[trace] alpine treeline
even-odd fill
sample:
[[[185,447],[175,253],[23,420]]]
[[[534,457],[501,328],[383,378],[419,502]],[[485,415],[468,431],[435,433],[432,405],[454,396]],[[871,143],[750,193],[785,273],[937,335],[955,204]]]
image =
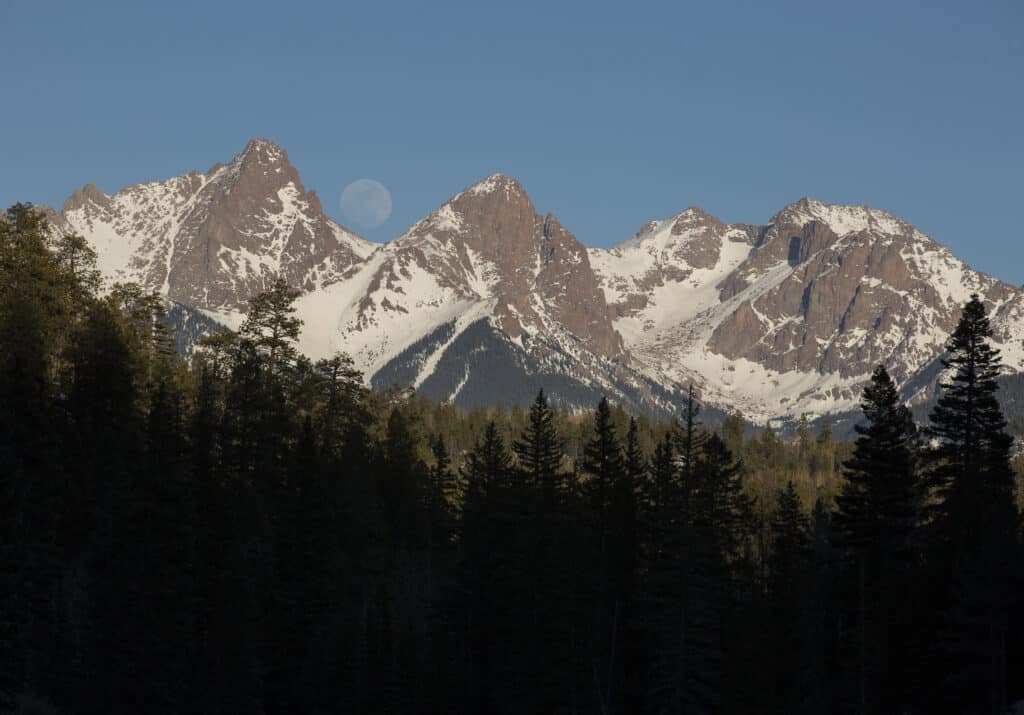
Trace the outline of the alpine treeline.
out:
[[[498,713],[1001,713],[1024,693],[1021,519],[1016,503],[1012,443],[995,397],[999,361],[982,304],[973,297],[949,343],[942,396],[927,425],[916,426],[884,368],[878,367],[863,395],[864,419],[851,446],[801,423],[794,440],[747,428],[737,415],[714,427],[703,424],[695,394],[675,422],[633,418],[603,399],[589,416],[554,409],[542,391],[529,408],[465,411],[426,402],[402,390],[370,391],[345,356],[311,363],[296,350],[295,292],[281,281],[255,299],[241,329],[206,338],[187,360],[179,355],[159,297],[130,284],[101,285],[94,256],[82,238],[51,234],[40,212],[16,204],[0,222],[0,712],[85,714]]]

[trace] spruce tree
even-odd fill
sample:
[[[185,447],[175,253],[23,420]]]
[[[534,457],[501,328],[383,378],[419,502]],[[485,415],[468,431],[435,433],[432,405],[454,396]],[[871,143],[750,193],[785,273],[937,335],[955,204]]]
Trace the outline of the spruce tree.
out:
[[[613,582],[615,566],[611,560],[621,552],[619,541],[621,534],[614,532],[615,518],[625,506],[617,503],[617,498],[629,499],[622,486],[626,479],[622,447],[618,439],[607,398],[602,398],[594,413],[594,433],[585,445],[581,468],[586,475],[582,490],[589,509],[590,552],[594,553],[597,559],[592,610],[592,669],[595,674],[595,688],[594,699],[600,703],[603,711],[609,711],[615,686],[615,674],[614,669],[619,631],[619,612],[623,605],[618,584]]]
[[[773,712],[782,713],[800,712],[803,704],[802,686],[806,655],[804,646],[808,638],[807,615],[804,608],[811,564],[811,541],[809,520],[791,479],[779,495],[771,521],[771,555],[769,559],[769,581],[768,585],[771,646],[767,652],[770,662]]]
[[[1018,545],[1019,516],[1015,505],[1013,473],[1009,462],[1012,443],[997,399],[1000,352],[989,344],[993,332],[980,297],[974,294],[965,306],[960,320],[949,340],[943,364],[951,377],[942,384],[942,394],[931,414],[928,434],[935,446],[928,455],[928,478],[933,497],[930,558],[937,591],[937,648],[945,657],[939,666],[947,670],[945,698],[964,712],[1002,712],[1007,700],[1007,641],[1011,599],[1019,585],[1017,571],[1006,564],[1015,564]]]
[[[640,548],[639,506],[647,477],[647,461],[640,445],[639,428],[636,418],[630,418],[625,444],[623,468],[613,488],[610,532],[613,536],[610,551],[611,584],[613,601],[612,618],[615,625],[616,641],[615,659],[610,669],[617,679],[607,699],[612,710],[629,711],[640,698],[645,657],[639,620],[642,612],[637,606]]]
[[[295,316],[296,309],[294,303],[300,294],[298,290],[291,288],[283,278],[277,278],[267,290],[260,293],[251,299],[246,319],[239,331],[240,337],[254,345],[258,353],[265,357],[272,373],[277,376],[281,376],[293,365],[298,353],[294,345],[301,331],[302,321]]]
[[[145,453],[142,468],[134,468],[125,490],[115,496],[109,557],[116,568],[104,576],[102,610],[109,651],[111,712],[135,713],[142,704],[153,713],[178,713],[193,703],[190,676],[194,648],[192,620],[195,612],[194,565],[194,533],[180,397],[161,382],[156,388],[145,429]]]
[[[843,465],[846,482],[836,500],[837,509],[833,522],[836,543],[842,559],[840,594],[844,594],[844,607],[849,625],[843,643],[852,685],[847,698],[858,712],[884,712],[908,706],[902,691],[909,683],[908,670],[912,661],[909,645],[909,625],[915,615],[911,596],[915,581],[916,561],[912,538],[922,505],[916,472],[916,431],[909,410],[900,403],[897,389],[883,366],[878,366],[864,392],[861,404],[867,423],[854,427],[858,435],[852,457]]]
[[[554,422],[554,413],[541,389],[529,410],[527,427],[520,439],[514,442],[513,448],[518,458],[520,472],[527,483],[538,488],[550,508],[565,496],[566,478],[562,465],[562,457],[560,442]]]
[[[678,455],[680,474],[684,490],[689,491],[695,486],[694,481],[697,464],[702,457],[702,451],[707,435],[701,426],[699,421],[700,405],[697,399],[692,383],[688,389],[682,420],[678,432],[676,450]]]
[[[572,587],[578,565],[573,559],[575,533],[572,526],[568,477],[562,466],[562,453],[559,435],[554,424],[554,414],[541,390],[530,409],[526,428],[514,445],[519,464],[519,474],[532,493],[524,522],[519,528],[526,531],[517,559],[525,559],[523,571],[530,587],[527,597],[518,606],[529,645],[521,655],[526,656],[527,692],[535,712],[563,709],[577,694],[577,659],[581,657],[578,634],[586,627],[576,621],[585,618],[586,609],[576,602],[578,595]]]
[[[467,488],[463,513],[463,560],[459,571],[460,581],[466,594],[466,609],[469,622],[470,688],[467,699],[475,712],[496,711],[500,706],[494,695],[502,691],[506,696],[506,705],[522,701],[522,693],[516,691],[515,681],[522,676],[524,667],[521,661],[525,635],[518,616],[524,585],[524,564],[518,552],[524,536],[522,532],[525,521],[522,485],[514,473],[513,460],[494,420],[487,423],[484,433],[467,455],[462,471]]]
[[[57,533],[64,480],[58,456],[63,435],[55,429],[59,412],[54,398],[62,332],[72,332],[70,311],[66,309],[62,271],[48,249],[48,227],[41,214],[30,206],[17,204],[0,217],[0,664],[0,710],[13,707],[15,699],[24,693],[39,694],[51,676],[58,623],[60,551]]]
[[[454,544],[459,541],[461,524],[461,514],[465,490],[459,473],[452,467],[447,445],[443,437],[437,433],[430,441],[434,462],[429,471],[429,483],[428,498],[430,517],[437,533],[440,544]]]

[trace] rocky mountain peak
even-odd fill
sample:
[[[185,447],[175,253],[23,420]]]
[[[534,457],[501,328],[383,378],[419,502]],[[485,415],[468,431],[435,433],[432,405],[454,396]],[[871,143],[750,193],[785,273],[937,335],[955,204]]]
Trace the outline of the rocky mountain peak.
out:
[[[104,206],[109,202],[109,197],[101,190],[93,184],[89,183],[75,190],[64,203],[62,211],[69,211],[79,209],[90,203],[100,206]]]
[[[422,245],[425,240],[441,245],[461,246],[472,250],[482,259],[495,264],[503,275],[514,273],[523,265],[532,265],[535,261],[537,224],[540,220],[530,198],[517,180],[502,174],[493,174],[462,191],[405,232],[395,243],[400,247]]]
[[[723,225],[721,221],[715,217],[709,214],[699,207],[691,206],[678,215],[673,222],[672,231],[672,235],[679,235],[685,232],[702,228],[719,227]]]
[[[289,164],[288,159],[287,152],[282,148],[270,140],[263,138],[254,138],[249,140],[243,150],[238,154],[236,158],[246,161],[255,162],[267,165],[279,163]]]
[[[301,193],[305,193],[301,180],[295,168],[291,165],[286,152],[275,144],[265,139],[251,139],[246,146],[233,160],[227,173],[231,177],[232,191],[259,198],[269,194],[273,200],[273,194],[290,183]]]
[[[493,194],[497,194],[508,199],[518,195],[525,195],[525,190],[517,179],[502,173],[494,173],[466,189],[463,193],[473,196],[485,196]]]
[[[543,375],[572,390],[578,405],[585,394],[639,395],[651,385],[669,402],[672,391],[693,381],[711,404],[739,408],[756,419],[853,409],[865,379],[879,362],[904,386],[939,355],[969,293],[984,296],[1009,364],[1024,368],[1019,336],[1024,330],[1024,293],[972,270],[904,220],[871,207],[836,205],[806,197],[786,206],[762,226],[727,224],[696,206],[649,224],[614,250],[588,249],[552,214],[540,215],[519,180],[497,172],[461,191],[388,245],[371,244],[324,217],[317,195],[304,188],[285,151],[267,139],[254,139],[228,163],[163,181],[133,185],[109,196],[90,184],[70,196],[59,219],[86,237],[97,251],[101,270],[109,280],[134,280],[179,302],[236,325],[250,297],[279,276],[302,290],[303,349],[315,358],[345,350],[380,385],[396,379],[445,398],[483,405],[496,398],[495,385],[524,384]]]
[[[324,217],[318,197],[305,190],[285,151],[266,139],[253,139],[227,164],[215,164],[207,174],[193,172],[166,180],[128,186],[110,197],[89,184],[76,192],[64,203],[63,224],[85,236],[99,253],[102,271],[113,279],[137,281],[148,289],[160,291],[176,301],[203,309],[232,310],[244,307],[251,296],[268,286],[278,274],[307,291],[338,276],[371,251],[367,242]]]
[[[770,219],[770,225],[778,227],[802,226],[813,221],[822,223],[838,236],[861,231],[868,231],[889,235],[904,234],[914,229],[906,221],[885,211],[862,205],[852,205],[832,204],[808,197],[804,197],[786,206]]]

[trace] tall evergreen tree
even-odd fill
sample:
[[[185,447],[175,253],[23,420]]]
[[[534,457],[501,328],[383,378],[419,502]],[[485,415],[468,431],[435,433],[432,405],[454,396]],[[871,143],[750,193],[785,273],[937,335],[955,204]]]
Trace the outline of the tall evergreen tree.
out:
[[[562,464],[562,454],[559,437],[555,426],[554,415],[542,390],[540,390],[529,411],[527,427],[520,439],[514,442],[513,448],[517,456],[521,474],[526,481],[539,489],[550,508],[564,497],[567,480]]]
[[[807,617],[803,607],[811,565],[811,541],[809,521],[793,482],[789,481],[784,491],[779,494],[771,522],[772,539],[768,590],[770,607],[771,640],[765,654],[770,660],[773,713],[794,713],[804,711],[803,675],[806,657],[805,644],[808,638]]]
[[[587,477],[582,485],[589,512],[589,524],[592,542],[590,550],[596,555],[595,582],[593,588],[591,657],[595,683],[594,699],[601,704],[602,711],[607,712],[612,708],[612,695],[615,689],[615,665],[620,629],[620,610],[623,606],[620,585],[612,581],[618,574],[613,559],[621,553],[621,532],[613,532],[617,517],[625,506],[618,503],[618,499],[630,498],[621,485],[627,480],[621,444],[618,439],[607,398],[602,398],[596,409],[593,435],[585,445],[581,468]]]
[[[104,575],[104,596],[101,606],[104,627],[109,636],[107,655],[110,669],[110,712],[132,713],[142,707],[154,713],[176,713],[194,704],[190,668],[194,653],[194,534],[180,398],[163,383],[157,386],[145,429],[145,468],[134,470],[124,491],[115,495],[113,527],[109,556],[116,568]]]
[[[695,486],[695,474],[698,462],[702,458],[704,442],[707,434],[701,427],[699,418],[700,408],[692,383],[688,389],[687,397],[684,407],[683,416],[678,433],[676,450],[678,455],[680,475],[684,490],[689,491]]]
[[[483,435],[469,452],[462,469],[466,485],[466,494],[463,513],[463,560],[460,570],[460,580],[465,590],[469,623],[469,666],[470,692],[466,699],[475,712],[501,711],[504,707],[513,710],[524,702],[522,688],[524,667],[519,658],[525,635],[518,616],[523,596],[524,564],[519,552],[524,537],[525,503],[521,482],[514,473],[513,458],[502,438],[495,422],[491,419],[487,424]],[[504,704],[495,696],[503,693]]]
[[[238,333],[241,338],[252,343],[258,352],[266,358],[272,374],[281,376],[293,365],[297,356],[297,351],[294,344],[300,334],[302,323],[295,315],[296,309],[293,304],[300,294],[298,290],[291,288],[283,278],[277,278],[268,290],[257,295],[251,300],[246,318]]]
[[[526,559],[523,568],[527,582],[532,585],[527,598],[519,607],[527,618],[524,625],[527,639],[525,691],[534,710],[562,710],[581,696],[578,660],[581,656],[579,633],[586,627],[577,621],[587,612],[577,600],[580,596],[573,587],[578,565],[572,558],[576,534],[570,515],[572,495],[569,488],[569,478],[562,466],[562,449],[552,410],[541,390],[530,409],[526,428],[514,445],[519,465],[519,474],[530,490],[526,518],[519,528],[526,530],[517,558]]]
[[[13,708],[15,699],[23,693],[40,693],[52,670],[58,623],[60,551],[57,535],[64,480],[58,457],[62,435],[56,429],[59,412],[54,402],[63,336],[72,331],[71,311],[65,298],[66,276],[48,248],[48,226],[40,213],[30,206],[19,203],[0,216],[0,664],[0,709]],[[92,296],[81,295],[82,303]]]
[[[843,562],[839,592],[845,595],[845,611],[850,614],[848,632],[844,640],[847,666],[853,684],[847,697],[858,713],[889,712],[909,706],[904,690],[911,681],[909,675],[912,659],[909,627],[914,617],[913,591],[917,564],[912,539],[922,503],[916,472],[916,431],[909,410],[900,403],[897,389],[883,366],[878,366],[865,389],[861,405],[867,424],[854,427],[858,435],[852,458],[844,464],[845,484],[836,501],[837,510],[832,524]]]
[[[438,433],[431,439],[431,450],[434,462],[429,471],[430,491],[432,498],[433,519],[439,528],[439,535],[443,543],[453,544],[459,541],[461,526],[461,515],[465,489],[460,473],[452,467],[447,445],[443,437]]]
[[[942,394],[930,417],[929,436],[936,444],[928,459],[928,477],[934,498],[930,560],[937,587],[938,628],[936,648],[947,656],[942,667],[949,668],[947,703],[956,703],[961,712],[998,713],[1006,707],[1009,620],[1012,595],[1019,586],[1017,570],[1006,566],[1016,562],[1019,527],[1010,457],[1012,443],[996,396],[1001,365],[1000,352],[988,344],[993,332],[980,297],[973,294],[947,344],[947,355],[942,364],[953,376],[942,384]]]

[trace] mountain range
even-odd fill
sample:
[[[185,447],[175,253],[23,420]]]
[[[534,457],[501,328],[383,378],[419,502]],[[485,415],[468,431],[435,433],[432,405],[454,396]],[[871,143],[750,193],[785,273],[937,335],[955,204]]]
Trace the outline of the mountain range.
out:
[[[944,344],[972,292],[981,295],[991,313],[995,336],[1010,374],[1024,374],[1024,291],[973,269],[904,220],[882,210],[799,199],[760,225],[728,224],[695,207],[649,223],[614,249],[588,248],[552,215],[540,215],[518,180],[496,173],[465,189],[387,244],[372,243],[327,217],[315,192],[307,191],[283,148],[256,138],[228,163],[107,194],[91,184],[76,190],[50,219],[58,230],[78,232],[96,249],[99,269],[108,281],[135,281],[166,296],[183,337],[182,349],[203,332],[241,324],[248,300],[280,275],[303,292],[296,305],[304,326],[299,348],[312,359],[348,352],[373,386],[406,384],[431,397],[469,407],[526,403],[542,386],[558,405],[588,407],[605,394],[632,410],[662,415],[676,412],[688,386],[694,384],[706,404],[725,410],[741,410],[750,421],[844,414],[856,408],[863,385],[877,363],[885,364],[910,401],[922,401],[934,394]]]

